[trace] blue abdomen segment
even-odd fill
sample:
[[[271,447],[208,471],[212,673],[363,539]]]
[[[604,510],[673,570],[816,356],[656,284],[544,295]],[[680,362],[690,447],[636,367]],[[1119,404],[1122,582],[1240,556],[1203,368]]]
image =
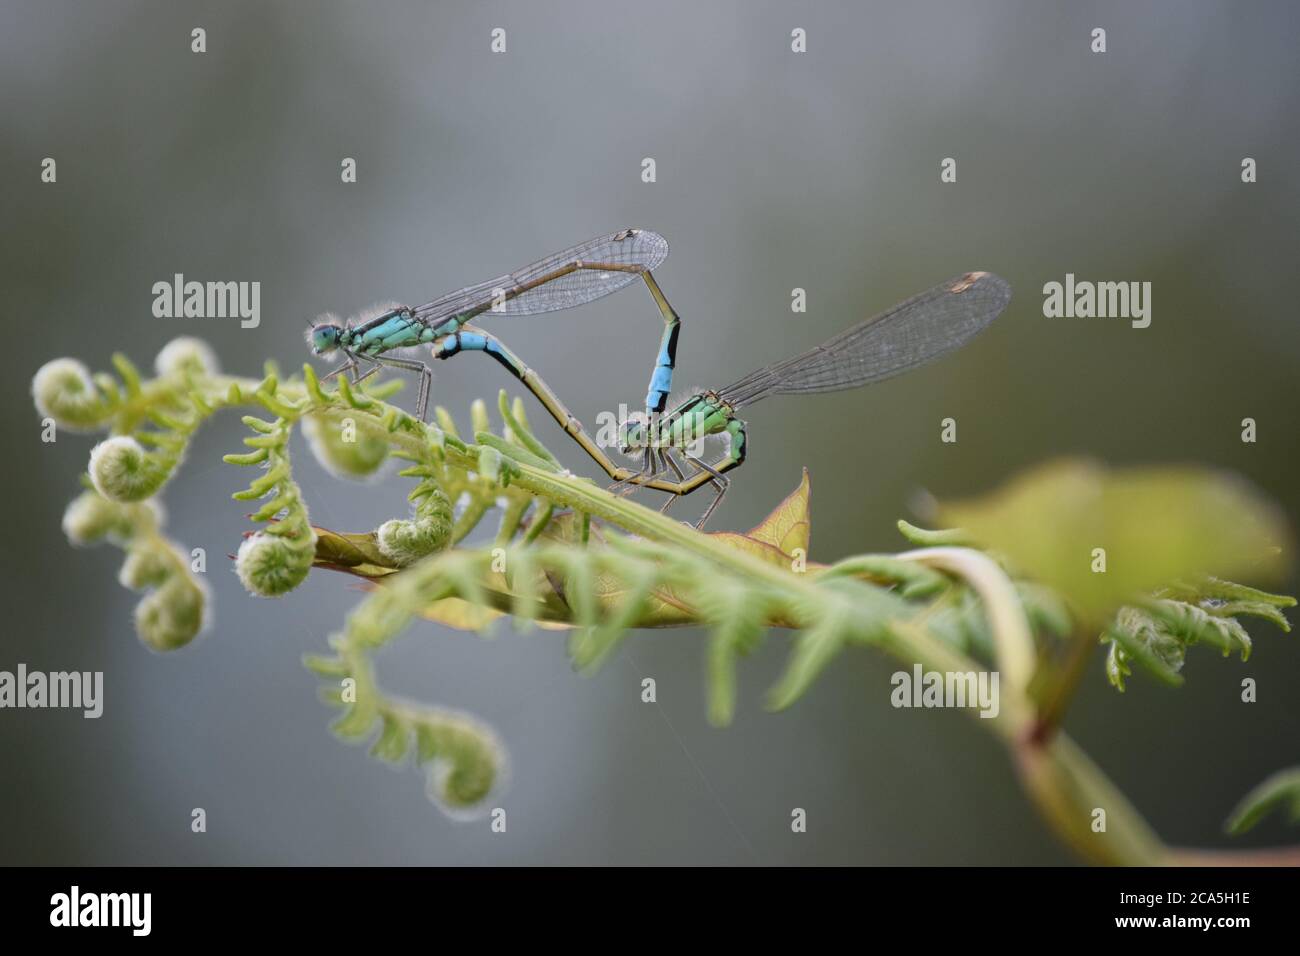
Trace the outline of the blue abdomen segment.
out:
[[[438,341],[434,354],[435,358],[446,359],[462,351],[481,351],[494,358],[516,377],[522,380],[524,365],[501,342],[490,335],[477,331],[462,330]]]
[[[674,322],[665,329],[655,367],[652,372],[646,400],[647,412],[662,412],[666,407],[667,401],[671,392],[673,375],[675,367],[675,358],[680,328],[680,322]]]

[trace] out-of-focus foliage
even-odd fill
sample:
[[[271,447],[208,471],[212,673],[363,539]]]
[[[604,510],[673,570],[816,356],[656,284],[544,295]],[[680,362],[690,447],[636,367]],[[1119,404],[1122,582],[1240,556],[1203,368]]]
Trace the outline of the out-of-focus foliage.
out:
[[[1052,462],[1029,471],[985,497],[942,504],[940,514],[946,523],[963,528],[975,542],[1005,556],[1013,566],[1064,595],[1081,619],[1097,627],[1118,608],[1138,596],[1196,577],[1277,579],[1291,552],[1287,524],[1277,508],[1244,480],[1224,472],[1197,467],[1160,467],[1108,470],[1094,462],[1071,459]]]

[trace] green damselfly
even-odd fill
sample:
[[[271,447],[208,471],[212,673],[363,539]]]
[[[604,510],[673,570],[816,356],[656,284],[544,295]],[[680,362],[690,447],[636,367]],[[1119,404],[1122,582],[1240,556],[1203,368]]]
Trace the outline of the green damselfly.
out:
[[[505,275],[458,290],[419,307],[391,306],[358,325],[320,322],[309,327],[307,339],[317,356],[341,351],[347,360],[324,378],[352,371],[354,382],[362,382],[385,366],[416,372],[421,376],[415,412],[422,421],[426,416],[432,373],[424,362],[391,353],[429,344],[434,358],[446,359],[462,351],[484,351],[527,385],[536,376],[493,336],[469,323],[479,316],[540,314],[577,307],[610,294],[641,278],[654,298],[665,324],[646,400],[646,413],[656,415],[664,410],[671,387],[680,322],[651,273],[667,258],[668,245],[662,236],[648,230],[629,228],[574,246]],[[361,372],[363,362],[371,367]]]
[[[661,510],[666,510],[677,498],[709,483],[717,493],[695,526],[702,527],[722,499],[731,481],[724,474],[744,463],[747,437],[745,423],[735,416],[740,409],[772,395],[821,393],[858,387],[883,380],[918,367],[963,346],[993,321],[1008,305],[1012,292],[1006,280],[987,272],[971,272],[942,283],[848,329],[818,347],[786,360],[758,369],[724,388],[696,393],[660,417],[640,422],[628,422],[620,427],[619,444],[623,453],[641,458],[641,471],[615,482],[658,488],[672,493]],[[728,450],[711,464],[686,449],[711,434],[725,436]],[[689,478],[676,456],[678,452],[695,471]],[[677,481],[661,482],[658,477],[671,469]]]

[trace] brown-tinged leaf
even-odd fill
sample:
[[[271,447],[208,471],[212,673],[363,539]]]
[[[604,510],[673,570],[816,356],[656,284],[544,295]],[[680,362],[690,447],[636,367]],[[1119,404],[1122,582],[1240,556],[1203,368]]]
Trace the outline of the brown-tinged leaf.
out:
[[[425,607],[420,615],[426,619],[458,630],[473,631],[481,630],[494,621],[506,616],[505,612],[493,608],[474,605],[460,598],[453,597],[434,602]],[[566,629],[573,626],[565,623],[538,621],[539,626],[557,629]]]
[[[459,630],[472,631],[480,630],[504,615],[502,611],[472,604],[460,598],[448,598],[428,604],[421,613],[422,618]]]
[[[770,514],[748,533],[726,532],[710,532],[710,537],[776,565],[792,570],[797,558],[802,558],[805,566],[809,568],[818,567],[807,560],[811,531],[809,474],[805,467],[799,486],[774,508]],[[799,556],[794,553],[797,549],[802,551]]]
[[[317,537],[314,562],[315,566],[348,573],[364,578],[378,578],[396,572],[392,562],[381,553],[374,533],[344,533],[313,526]]]
[[[777,546],[752,537],[748,535],[735,532],[710,532],[709,536],[735,549],[746,552],[767,562],[792,571],[797,557],[783,551]],[[805,564],[809,568],[817,566],[811,563]]]
[[[799,485],[770,512],[768,516],[748,533],[747,537],[772,545],[785,554],[792,554],[796,548],[802,549],[806,555],[810,544],[811,529],[810,506],[810,480],[808,471],[804,467]]]

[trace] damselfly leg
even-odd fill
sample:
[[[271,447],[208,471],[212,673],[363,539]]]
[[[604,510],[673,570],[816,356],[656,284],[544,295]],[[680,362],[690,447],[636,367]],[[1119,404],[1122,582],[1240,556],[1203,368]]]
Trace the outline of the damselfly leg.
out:
[[[661,459],[669,466],[674,473],[679,484],[685,482],[686,476],[683,470],[671,453],[671,449],[660,449]],[[661,514],[666,514],[669,508],[682,496],[674,493],[669,495],[659,510]]]
[[[706,462],[683,451],[683,456],[686,460],[711,477],[710,484],[717,489],[717,495],[694,525],[696,529],[701,529],[713,512],[721,502],[732,481]]]
[[[369,357],[376,365],[355,381],[359,384],[379,371],[381,366],[387,366],[415,372],[420,376],[416,407],[416,416],[419,421],[425,421],[432,380],[432,372],[428,365],[416,360],[397,358],[390,356]]]
[[[617,492],[620,497],[631,495],[637,491],[647,481],[651,480],[663,470],[654,466],[655,456],[652,448],[646,447],[642,454],[641,466],[638,470],[619,479],[608,486],[607,490],[611,492]]]
[[[348,359],[343,364],[329,372],[320,378],[321,383],[326,382],[339,375],[358,368],[358,363],[355,356],[351,353],[344,353],[348,355]]]
[[[426,364],[415,360],[397,358],[390,356],[372,356],[349,353],[349,360],[321,378],[322,383],[349,371],[353,371],[352,385],[360,385],[373,376],[385,366],[416,372],[420,377],[416,408],[416,416],[420,421],[424,421],[429,397],[432,377],[432,371]],[[360,372],[360,361],[371,362],[371,366],[365,373]]]

